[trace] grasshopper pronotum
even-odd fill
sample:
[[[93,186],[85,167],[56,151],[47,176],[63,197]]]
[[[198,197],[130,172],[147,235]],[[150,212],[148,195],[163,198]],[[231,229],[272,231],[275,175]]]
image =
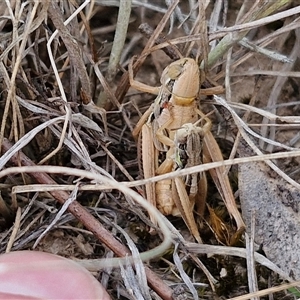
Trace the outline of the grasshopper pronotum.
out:
[[[137,89],[153,93],[158,95],[154,102],[142,117],[134,129],[133,134],[136,138],[141,132],[142,138],[142,160],[144,177],[149,178],[159,174],[167,173],[176,169],[176,165],[181,166],[184,152],[187,157],[186,167],[202,163],[201,150],[192,144],[203,144],[203,162],[223,160],[221,152],[211,132],[211,120],[199,110],[196,101],[203,79],[196,60],[189,58],[183,58],[172,63],[164,69],[161,78],[161,88],[153,88],[134,81],[131,68],[129,68],[130,85]],[[205,205],[206,189],[205,175],[199,182],[193,176],[189,179],[191,183],[190,187],[186,189],[186,182],[181,177],[173,180],[164,180],[155,184],[146,184],[146,198],[165,215],[171,214],[176,215],[181,214],[190,231],[198,242],[202,241],[193,215],[194,203],[198,207],[198,211],[202,213]],[[237,208],[228,178],[225,174],[225,168],[221,167],[210,171],[212,177],[231,216],[235,219],[238,231],[242,231],[245,225]],[[159,152],[166,151],[165,159],[160,165],[158,160]],[[199,119],[203,119],[201,126],[194,125]]]

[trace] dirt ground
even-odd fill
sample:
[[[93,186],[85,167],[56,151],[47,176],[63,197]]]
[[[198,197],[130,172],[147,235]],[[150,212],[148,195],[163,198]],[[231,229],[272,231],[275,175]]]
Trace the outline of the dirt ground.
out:
[[[253,6],[253,1],[209,1],[205,13],[208,26],[196,17],[202,14],[196,9],[189,15],[193,1],[181,1],[178,7],[186,19],[183,25],[177,16],[168,20],[161,30],[159,45],[165,41],[172,52],[151,49],[145,60],[141,62],[141,54],[153,36],[153,31],[147,36],[139,31],[140,24],[147,23],[153,30],[161,22],[168,8],[162,1],[141,1],[132,7],[126,38],[117,72],[109,78],[108,61],[112,50],[119,10],[114,1],[93,1],[93,6],[89,5],[65,27],[62,23],[85,1],[69,1],[59,1],[56,9],[47,11],[41,2],[28,32],[24,26],[31,21],[25,17],[33,4],[26,4],[16,27],[10,19],[0,20],[1,31],[0,48],[1,59],[0,102],[2,149],[0,160],[0,170],[23,165],[47,165],[72,168],[78,175],[63,171],[54,173],[47,180],[39,172],[33,176],[28,173],[13,173],[0,178],[0,227],[0,253],[4,253],[9,244],[12,251],[30,249],[54,253],[69,258],[86,259],[105,258],[120,254],[103,241],[95,231],[72,208],[57,219],[58,212],[62,209],[63,195],[70,195],[70,188],[60,192],[68,194],[54,194],[42,186],[37,190],[22,188],[36,184],[79,185],[74,198],[122,244],[129,246],[132,240],[140,254],[161,244],[163,236],[160,231],[153,233],[147,211],[126,195],[106,184],[106,188],[81,188],[94,183],[92,177],[84,178],[79,171],[84,169],[120,183],[142,179],[140,149],[131,132],[140,118],[153,102],[156,96],[129,87],[126,76],[129,64],[134,57],[140,64],[134,79],[153,87],[161,86],[160,77],[165,67],[175,60],[175,55],[204,59],[206,51],[210,54],[226,33],[220,32],[222,28],[248,23],[266,16],[254,17],[256,10],[277,1],[259,1]],[[299,102],[299,18],[296,13],[247,30],[247,39],[256,47],[255,51],[236,43],[208,67],[201,89],[221,86],[225,88],[221,96],[255,133],[278,144],[271,145],[248,133],[256,147],[265,154],[285,152],[297,149],[299,144]],[[171,247],[160,256],[145,263],[164,283],[171,287],[173,299],[227,299],[249,293],[246,259],[226,253],[213,255],[215,248],[209,248],[200,255],[192,246],[195,241],[181,217],[167,216],[180,235],[176,236]],[[237,247],[244,249],[247,245],[243,234],[230,243],[230,238],[237,232],[237,225],[229,215],[211,175],[207,174],[208,186],[207,206],[203,217],[196,220],[204,245]],[[252,156],[255,152],[239,135],[236,119],[210,95],[206,96],[200,92],[198,105],[204,113],[211,113],[212,132],[225,158]],[[273,251],[272,262],[282,270],[281,276],[258,262],[253,266],[259,290],[279,285],[290,279],[299,280],[297,272],[288,272],[294,267],[280,265],[280,256],[289,254],[280,252],[283,244],[276,243],[270,248],[261,226],[268,224],[268,217],[264,220],[257,220],[254,234],[255,251],[270,258],[268,253]],[[258,210],[268,209],[268,204],[259,199],[261,194],[247,176],[247,170],[234,165],[230,168],[229,178],[236,201],[250,235],[251,215],[243,212],[240,205],[250,210],[252,201],[262,201],[262,206],[254,206]],[[94,273],[113,299],[147,299],[148,295],[130,295],[134,287],[125,283],[119,268],[107,269]],[[289,190],[296,189],[299,178],[299,157],[287,157],[283,159],[272,160],[282,171],[296,182]],[[56,37],[51,46],[58,72],[66,98],[65,102],[49,57],[47,42],[57,28],[61,38]],[[267,191],[268,184],[286,185],[275,171],[257,172],[250,177],[262,176]],[[193,28],[194,24],[200,24],[193,34],[202,33],[194,45],[183,39],[171,48],[182,37],[190,37],[184,30]],[[295,299],[296,292],[284,291],[273,294],[274,299]],[[287,5],[272,13],[285,12],[298,6],[297,1],[287,1]],[[184,278],[184,273],[194,285],[197,296],[193,295]],[[29,132],[33,132],[32,138],[22,139],[20,149],[11,148]],[[261,111],[291,119],[267,119]],[[6,160],[5,153],[21,150],[25,157],[15,155]],[[67,113],[74,115],[65,131],[63,122]],[[17,14],[18,1],[11,1],[12,14]],[[37,244],[37,239],[54,221],[45,236]],[[218,26],[212,30],[213,16],[218,16]],[[143,195],[143,188],[135,186],[131,189]],[[9,15],[9,10],[3,1],[0,8]],[[292,218],[298,219],[298,209],[293,209]],[[217,233],[216,225],[225,237],[223,241]],[[161,299],[151,289],[151,299]],[[217,3],[222,3],[220,13],[215,12]],[[294,235],[298,225],[293,224],[290,234]],[[21,216],[17,219],[17,207],[21,208]],[[16,235],[11,232],[19,221]],[[300,201],[295,190],[294,203]],[[261,54],[259,47],[270,51]],[[140,283],[136,272],[133,281]],[[60,144],[60,138],[65,135],[64,143]],[[223,33],[217,39],[213,33]],[[252,189],[257,199],[251,199]],[[296,246],[286,251],[298,251]],[[43,123],[46,127],[35,131]],[[255,112],[250,106],[262,110]],[[240,194],[247,196],[242,202]],[[266,295],[259,299],[272,299]],[[28,42],[22,45],[25,36]],[[192,51],[186,52],[190,44]],[[238,137],[240,142],[234,145]]]

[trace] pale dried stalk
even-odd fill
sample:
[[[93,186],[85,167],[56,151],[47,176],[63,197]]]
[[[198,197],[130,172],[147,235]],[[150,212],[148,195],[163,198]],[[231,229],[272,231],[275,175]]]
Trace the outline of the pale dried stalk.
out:
[[[254,256],[254,246],[255,226],[255,212],[252,212],[251,223],[251,229],[250,236],[246,233],[245,232],[246,247],[247,259],[246,257],[248,283],[249,291],[250,293],[258,291],[258,287],[256,270],[256,266]],[[253,300],[259,300],[256,296]]]
[[[199,254],[208,254],[228,256],[234,256],[243,258],[247,259],[247,250],[244,248],[235,247],[221,246],[210,245],[206,244],[186,243],[185,246],[190,253]],[[254,252],[254,258],[257,263],[268,268],[276,273],[281,277],[286,280],[290,282],[294,281],[290,276],[283,271],[276,265],[267,258],[261,254]]]
[[[162,180],[174,178],[181,176],[185,176],[193,174],[207,171],[211,169],[220,167],[221,166],[230,166],[243,163],[255,162],[288,158],[296,157],[300,156],[300,150],[294,150],[296,151],[280,152],[269,154],[264,154],[238,158],[215,162],[208,163],[180,170],[173,171],[166,174],[158,175],[147,179],[137,180],[133,182],[122,182],[123,186],[132,187],[141,186],[150,183],[154,183]],[[80,190],[106,190],[111,188],[110,185],[102,184],[100,185],[86,185],[80,188]],[[74,185],[67,185],[49,186],[47,185],[45,190],[48,191],[58,190],[65,191],[74,189]],[[27,190],[26,187],[23,187],[24,191],[39,191],[40,187],[35,185],[29,185]],[[295,183],[289,182],[295,186]],[[299,187],[296,185],[297,189]]]
[[[243,300],[252,299],[252,297],[259,297],[286,290],[293,287],[300,286],[300,281],[298,281],[291,283],[287,284],[283,284],[279,286],[266,289],[256,292],[247,294],[247,295],[240,296],[228,299],[229,300]]]
[[[6,251],[5,251],[6,253],[10,252],[11,249],[15,240],[15,239],[20,227],[21,215],[21,207],[18,207],[15,219],[14,227],[8,243],[7,244]]]

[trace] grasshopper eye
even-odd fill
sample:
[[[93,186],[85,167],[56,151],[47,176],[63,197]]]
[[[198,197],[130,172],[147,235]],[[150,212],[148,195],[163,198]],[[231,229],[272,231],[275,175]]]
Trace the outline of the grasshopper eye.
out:
[[[170,65],[168,69],[168,76],[171,80],[175,80],[179,78],[182,73],[182,70],[183,68],[181,64],[173,64],[175,65]]]
[[[183,71],[183,67],[181,63],[177,63],[179,62],[177,61],[175,62],[174,62],[165,68],[162,74],[161,78],[161,82],[162,86],[166,86],[168,83],[168,82],[177,80],[179,78]]]

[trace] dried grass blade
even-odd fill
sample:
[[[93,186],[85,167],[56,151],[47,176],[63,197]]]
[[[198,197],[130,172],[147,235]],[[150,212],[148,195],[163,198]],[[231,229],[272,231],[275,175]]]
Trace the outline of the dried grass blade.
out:
[[[56,28],[59,32],[61,37],[62,38],[67,49],[72,63],[77,70],[81,83],[82,88],[86,96],[90,99],[92,99],[92,96],[89,77],[87,73],[84,61],[83,61],[80,48],[76,40],[74,39],[65,25],[63,21],[63,17],[61,11],[56,3],[52,1],[48,8],[48,12],[51,19]]]
[[[61,116],[50,120],[46,122],[45,122],[38,126],[34,128],[25,135],[17,142],[5,153],[0,157],[0,171],[5,165],[11,158],[14,155],[34,138],[37,133],[54,123],[64,121],[65,117]]]
[[[178,254],[178,243],[176,243],[175,246],[174,253],[173,251],[173,256],[174,262],[179,272],[182,279],[185,283],[192,295],[194,300],[198,300],[198,293],[189,277],[184,270],[183,266]]]
[[[210,169],[209,171],[225,204],[227,209],[231,216],[233,216],[236,222],[238,229],[239,230],[246,227],[240,213],[237,208],[228,177],[223,175],[226,174],[226,170],[224,166],[219,167],[214,169]],[[218,145],[210,131],[205,134],[204,139],[204,163],[223,161],[223,157]]]
[[[126,266],[126,270],[124,267],[124,272],[125,278],[123,275],[124,283],[127,278],[126,274],[128,273],[131,274],[131,281],[127,283],[131,284],[130,285],[135,287],[134,292],[138,295],[142,295],[140,299],[150,300],[151,300],[151,297],[149,292],[149,288],[147,284],[147,279],[144,266],[142,261],[140,257],[140,254],[135,244],[128,234],[121,227],[116,224],[113,225],[124,235],[129,248],[131,250],[133,259],[134,259],[134,266],[136,274],[134,274],[134,272],[129,260]],[[121,269],[122,269],[123,265],[120,265]],[[137,296],[137,300],[138,299],[140,298]]]

